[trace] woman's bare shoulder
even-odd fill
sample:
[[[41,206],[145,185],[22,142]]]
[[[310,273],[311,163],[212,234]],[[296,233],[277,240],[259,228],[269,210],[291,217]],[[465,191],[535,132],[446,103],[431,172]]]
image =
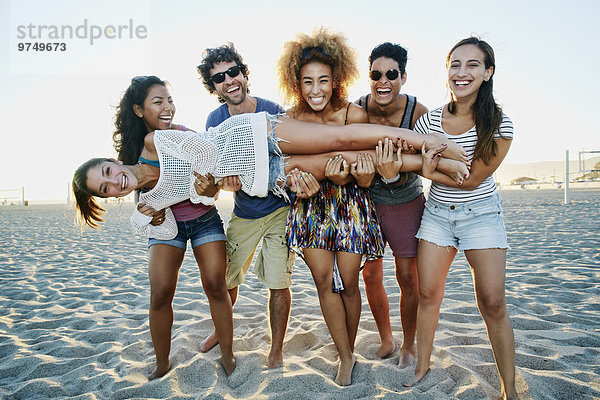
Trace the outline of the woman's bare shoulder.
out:
[[[369,121],[368,115],[367,111],[354,103],[349,103],[348,116],[348,123],[368,123]]]

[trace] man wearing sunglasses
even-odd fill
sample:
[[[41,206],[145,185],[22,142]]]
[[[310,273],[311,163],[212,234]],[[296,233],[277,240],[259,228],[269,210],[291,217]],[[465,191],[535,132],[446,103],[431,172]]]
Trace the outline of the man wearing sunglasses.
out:
[[[400,310],[403,338],[399,362],[399,367],[405,367],[415,362],[415,347],[416,319],[419,296],[417,269],[417,247],[418,241],[415,236],[420,224],[425,200],[423,194],[421,178],[412,172],[399,174],[399,166],[392,159],[393,151],[384,151],[382,159],[376,166],[378,174],[371,187],[371,196],[376,208],[384,240],[389,244],[395,258],[396,278],[401,290]],[[371,93],[355,101],[367,111],[371,123],[412,129],[418,118],[429,110],[417,101],[415,97],[399,93],[407,78],[406,70],[407,50],[398,45],[386,42],[374,48],[369,56]],[[392,335],[389,317],[389,303],[382,280],[383,274],[383,263],[381,259],[367,262],[363,274],[368,301],[378,329],[382,343],[377,354],[383,358],[394,352],[396,346]]]
[[[234,194],[234,208],[227,231],[227,250],[228,266],[226,274],[227,288],[234,304],[237,298],[238,286],[243,283],[258,244],[262,238],[262,245],[254,266],[254,272],[264,285],[270,289],[269,308],[269,315],[271,331],[271,347],[267,362],[269,369],[281,366],[283,361],[282,348],[291,306],[291,295],[290,291],[292,267],[294,263],[294,254],[288,250],[285,233],[289,203],[271,193],[265,198],[253,197],[239,190]],[[277,104],[262,98],[249,95],[248,84],[248,69],[233,44],[229,43],[218,48],[206,49],[202,62],[197,68],[208,91],[212,94],[216,94],[222,105],[209,114],[205,128],[216,126],[232,115],[265,111],[274,114],[282,113],[283,109]],[[201,345],[201,351],[207,351],[218,343],[214,332]],[[318,189],[318,182],[313,184]]]

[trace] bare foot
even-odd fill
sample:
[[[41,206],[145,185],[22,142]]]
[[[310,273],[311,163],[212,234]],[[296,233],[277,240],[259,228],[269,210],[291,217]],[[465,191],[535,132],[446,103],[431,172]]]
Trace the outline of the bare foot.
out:
[[[436,168],[439,171],[447,175],[454,180],[460,185],[463,183],[464,179],[468,178],[470,174],[469,165],[463,162],[444,158],[440,159]]]
[[[465,150],[462,146],[457,144],[453,142],[449,142],[447,148],[443,151],[443,155],[448,158],[449,158],[466,163],[469,161],[468,156]]]
[[[469,161],[467,153],[463,147],[453,141],[446,138],[440,134],[432,134],[427,136],[426,150],[428,150],[438,145],[443,143],[447,145],[447,148],[442,153],[444,157],[466,163]]]
[[[381,344],[377,352],[377,356],[380,358],[385,358],[391,355],[396,349],[396,343],[393,339],[391,342]]]
[[[449,160],[450,162],[454,164],[452,170],[453,168],[453,173],[450,174],[450,177],[454,179],[459,185],[462,185],[463,181],[468,178],[470,173],[468,168],[466,164],[465,163],[454,160]]]
[[[399,360],[398,367],[402,369],[414,364],[414,363],[416,359],[414,355],[414,348],[412,352],[408,350],[406,350],[402,348]]]
[[[216,332],[213,331],[208,337],[201,342],[200,347],[200,351],[204,353],[207,352],[219,343],[218,339],[216,335]]]
[[[418,373],[416,370],[415,373],[414,379],[412,382],[408,382],[403,384],[404,387],[412,387],[419,383],[427,374],[430,370],[429,368],[423,373]]]
[[[232,354],[230,357],[222,357],[221,361],[227,376],[230,376],[234,371],[236,367],[236,361]]]
[[[353,368],[356,362],[356,357],[352,356],[351,360],[345,362],[340,359],[340,363],[338,367],[338,371],[337,375],[334,382],[341,386],[347,386],[351,384],[351,376]]]
[[[169,361],[166,366],[160,366],[157,364],[154,371],[148,376],[148,380],[151,381],[155,379],[159,378],[163,376],[170,370],[171,366]]]
[[[280,351],[274,352],[272,349],[268,357],[267,362],[267,366],[269,369],[278,368],[282,367],[283,363],[283,358],[282,351]]]

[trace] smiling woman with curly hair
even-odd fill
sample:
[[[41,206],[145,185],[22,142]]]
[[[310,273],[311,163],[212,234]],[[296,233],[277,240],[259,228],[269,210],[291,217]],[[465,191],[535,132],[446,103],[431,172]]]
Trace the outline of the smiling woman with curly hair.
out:
[[[335,381],[340,385],[349,385],[355,360],[353,352],[361,311],[361,298],[358,286],[359,272],[363,256],[374,258],[383,256],[383,243],[376,217],[368,192],[368,188],[374,175],[374,165],[369,155],[360,154],[352,162],[338,156],[329,160],[326,167],[326,179],[321,184],[320,191],[316,196],[296,201],[290,210],[286,235],[289,247],[302,256],[311,271],[317,290],[323,315],[339,354],[340,361]],[[320,28],[311,35],[300,33],[295,39],[284,44],[283,52],[278,62],[279,85],[285,101],[293,106],[287,112],[288,116],[295,119],[329,125],[343,125],[368,122],[367,114],[363,109],[347,100],[347,89],[357,79],[356,52],[348,46],[345,36]],[[332,279],[335,287],[332,292]]]
[[[357,57],[355,50],[348,46],[345,37],[339,34],[330,33],[326,29],[322,28],[309,35],[300,32],[295,40],[285,43],[278,64],[277,69],[279,80],[279,87],[284,99],[285,103],[304,111],[309,111],[310,107],[303,97],[299,83],[301,70],[304,65],[315,62],[319,62],[327,65],[331,68],[333,89],[329,103],[334,110],[339,110],[347,104],[347,93],[349,86],[355,82],[359,73],[356,63]]]

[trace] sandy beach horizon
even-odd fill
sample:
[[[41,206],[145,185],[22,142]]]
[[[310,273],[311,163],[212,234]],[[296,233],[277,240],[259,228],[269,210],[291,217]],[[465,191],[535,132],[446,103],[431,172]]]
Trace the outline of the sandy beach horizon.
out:
[[[146,239],[134,235],[128,223],[133,204],[109,204],[108,220],[101,230],[82,233],[72,224],[73,211],[60,204],[0,208],[0,399],[156,399],[160,398],[259,399],[414,399],[494,399],[500,397],[498,376],[484,326],[475,303],[470,272],[463,254],[459,253],[449,274],[434,345],[431,371],[417,387],[405,388],[401,385],[411,379],[413,368],[397,369],[398,351],[383,361],[375,356],[380,340],[361,285],[363,305],[355,352],[358,361],[352,375],[353,385],[342,388],[333,383],[338,355],[325,325],[310,272],[301,259],[296,261],[293,276],[291,317],[285,341],[283,369],[267,370],[265,362],[269,346],[267,308],[268,292],[251,273],[240,289],[234,312],[234,352],[239,366],[229,379],[219,363],[219,347],[200,354],[199,342],[212,331],[212,323],[197,267],[189,250],[182,266],[173,305],[175,316],[171,354],[172,370],[165,377],[149,382],[146,378],[155,361],[148,326],[149,293]],[[515,333],[518,396],[524,399],[600,399],[600,189],[572,190],[570,205],[562,205],[562,190],[501,191],[510,248],[507,259],[507,302]],[[399,291],[393,272],[393,260],[388,248],[384,261],[384,282],[390,302],[391,321],[396,341],[400,344]],[[231,212],[227,201],[218,206],[225,221]]]

